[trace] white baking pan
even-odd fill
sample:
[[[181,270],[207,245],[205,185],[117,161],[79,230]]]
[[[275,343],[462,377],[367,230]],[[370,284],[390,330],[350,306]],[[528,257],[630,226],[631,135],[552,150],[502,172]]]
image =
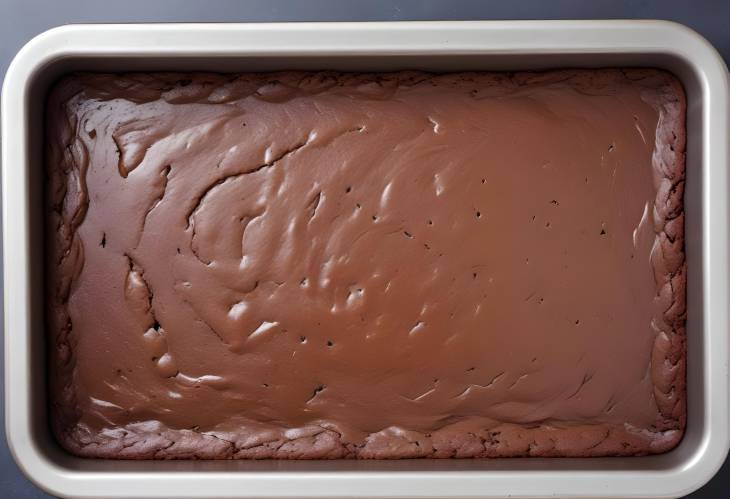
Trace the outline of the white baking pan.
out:
[[[729,283],[728,208],[729,124],[727,69],[714,49],[699,35],[680,25],[658,21],[541,21],[535,22],[416,22],[412,23],[88,25],[60,27],[36,37],[19,52],[6,75],[2,98],[2,149],[7,438],[16,460],[31,480],[50,493],[68,497],[469,497],[677,497],[698,488],[716,472],[728,450],[728,339]],[[608,66],[652,66],[671,70],[682,80],[688,96],[686,210],[688,277],[688,412],[686,436],[676,449],[665,455],[629,458],[358,461],[123,462],[80,459],[64,453],[50,435],[46,415],[42,261],[43,117],[45,91],[61,74],[77,69],[101,71],[168,70],[251,71],[290,69],[389,70],[422,69],[434,71],[542,69],[560,67],[603,67]]]

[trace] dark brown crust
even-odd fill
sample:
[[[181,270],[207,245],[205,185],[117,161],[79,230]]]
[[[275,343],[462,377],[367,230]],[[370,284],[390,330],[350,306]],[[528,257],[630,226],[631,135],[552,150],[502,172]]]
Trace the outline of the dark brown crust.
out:
[[[626,425],[545,423],[531,427],[501,423],[485,423],[482,430],[465,432],[457,423],[428,434],[388,429],[369,435],[362,445],[353,445],[332,429],[315,425],[295,431],[269,428],[236,434],[170,429],[157,422],[144,422],[95,434],[77,423],[74,384],[74,345],[73,326],[66,305],[84,261],[84,245],[76,231],[83,220],[88,206],[84,185],[89,156],[73,112],[67,112],[66,103],[80,91],[101,99],[113,93],[127,93],[129,99],[139,103],[161,98],[170,103],[227,102],[257,91],[266,75],[239,77],[208,75],[185,86],[179,84],[187,75],[167,74],[134,74],[89,80],[82,76],[72,77],[59,84],[49,98],[47,141],[48,204],[47,209],[47,270],[47,319],[50,342],[50,390],[52,427],[61,445],[74,454],[86,457],[134,459],[243,459],[426,458],[549,456],[620,456],[662,453],[674,448],[682,438],[686,420],[685,376],[686,266],[684,254],[683,195],[685,172],[685,97],[680,83],[670,74],[654,70],[604,70],[592,72],[572,70],[546,73],[505,73],[497,76],[507,84],[520,86],[542,81],[562,81],[582,89],[579,77],[591,73],[592,84],[587,91],[620,78],[638,81],[646,91],[645,100],[660,112],[653,161],[657,191],[654,216],[656,237],[651,257],[657,284],[653,325],[656,335],[651,362],[654,396],[661,415],[652,429],[637,429]],[[386,75],[351,75],[352,80],[407,83],[430,77],[421,73],[398,73]],[[312,81],[326,82],[328,74],[321,74]]]
[[[683,199],[685,176],[685,149],[686,145],[685,116],[686,105],[683,89],[677,79],[669,77],[656,93],[647,96],[646,100],[661,111],[657,127],[655,149],[652,159],[654,168],[657,193],[654,205],[654,216],[656,237],[651,255],[657,289],[655,314],[652,326],[656,333],[651,363],[654,397],[663,419],[656,424],[658,429],[678,428],[683,432],[686,422],[686,274],[687,270],[684,250],[684,214]]]
[[[60,443],[71,453],[84,457],[122,459],[352,459],[459,458],[533,457],[576,457],[631,456],[663,453],[673,448],[681,438],[681,431],[650,432],[621,425],[597,424],[562,426],[544,424],[533,427],[504,423],[474,431],[466,432],[457,425],[448,426],[429,434],[388,429],[369,435],[363,444],[347,443],[338,432],[318,425],[299,429],[293,437],[283,430],[253,432],[243,435],[168,429],[157,422],[146,422],[109,430],[98,435],[79,426],[58,436]]]

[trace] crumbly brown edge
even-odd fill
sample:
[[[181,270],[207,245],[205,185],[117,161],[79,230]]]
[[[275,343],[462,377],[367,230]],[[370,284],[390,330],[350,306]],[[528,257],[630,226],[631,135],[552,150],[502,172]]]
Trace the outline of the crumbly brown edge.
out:
[[[94,432],[80,424],[74,389],[75,363],[73,325],[66,306],[84,261],[84,244],[77,232],[89,205],[82,188],[89,165],[88,149],[79,132],[79,122],[67,103],[78,94],[102,100],[121,96],[138,103],[161,99],[171,103],[224,103],[251,95],[268,100],[279,100],[294,92],[315,94],[337,84],[351,85],[372,84],[375,95],[387,96],[394,86],[473,78],[474,74],[433,75],[417,72],[379,74],[297,73],[235,75],[155,73],[93,75],[83,74],[68,76],[55,86],[48,99],[46,229],[47,327],[50,341],[49,390],[52,429],[61,445],[73,454],[85,457],[131,459],[310,459],[363,458],[368,459],[551,456],[623,456],[662,453],[674,448],[681,441],[686,421],[686,266],[684,250],[685,98],[681,83],[668,72],[650,69],[490,73],[494,83],[512,89],[543,83],[567,85],[584,92],[600,92],[601,87],[630,80],[644,88],[643,98],[659,112],[653,163],[656,194],[654,211],[655,237],[651,257],[657,288],[652,326],[656,334],[650,368],[659,415],[654,426],[644,430],[625,425],[548,422],[532,425],[487,422],[480,431],[466,431],[457,424],[426,433],[390,428],[368,435],[360,445],[347,442],[337,431],[326,425],[313,425],[295,430],[269,427],[236,434],[168,428],[155,420]]]

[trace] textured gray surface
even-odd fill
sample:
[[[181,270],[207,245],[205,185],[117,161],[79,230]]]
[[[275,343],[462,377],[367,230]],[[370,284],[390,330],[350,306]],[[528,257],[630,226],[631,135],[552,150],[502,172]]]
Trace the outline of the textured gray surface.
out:
[[[513,0],[368,0],[247,0],[184,1],[174,0],[127,0],[117,3],[94,0],[0,0],[0,75],[4,75],[10,60],[23,44],[35,35],[51,27],[71,23],[98,22],[194,22],[341,21],[438,20],[659,18],[682,22],[705,36],[721,53],[726,61],[730,61],[730,31],[727,26],[730,15],[730,0],[697,0],[692,2],[680,0]],[[3,422],[0,432],[0,496],[18,498],[47,497],[24,478],[13,461],[5,442]],[[726,497],[730,484],[730,464],[726,464],[710,483],[689,497],[693,499]],[[0,414],[4,414],[4,399],[0,398]],[[0,381],[4,374],[0,368]]]

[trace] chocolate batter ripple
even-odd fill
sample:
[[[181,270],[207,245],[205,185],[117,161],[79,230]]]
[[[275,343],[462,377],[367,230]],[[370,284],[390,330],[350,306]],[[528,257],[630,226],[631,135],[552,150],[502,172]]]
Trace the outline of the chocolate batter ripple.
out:
[[[558,70],[546,73],[366,74],[285,72],[264,74],[74,74],[57,83],[47,103],[47,297],[52,425],[61,444],[73,454],[90,457],[144,459],[497,457],[638,455],[665,452],[680,442],[685,423],[685,267],[683,213],[685,100],[676,78],[657,70]]]

